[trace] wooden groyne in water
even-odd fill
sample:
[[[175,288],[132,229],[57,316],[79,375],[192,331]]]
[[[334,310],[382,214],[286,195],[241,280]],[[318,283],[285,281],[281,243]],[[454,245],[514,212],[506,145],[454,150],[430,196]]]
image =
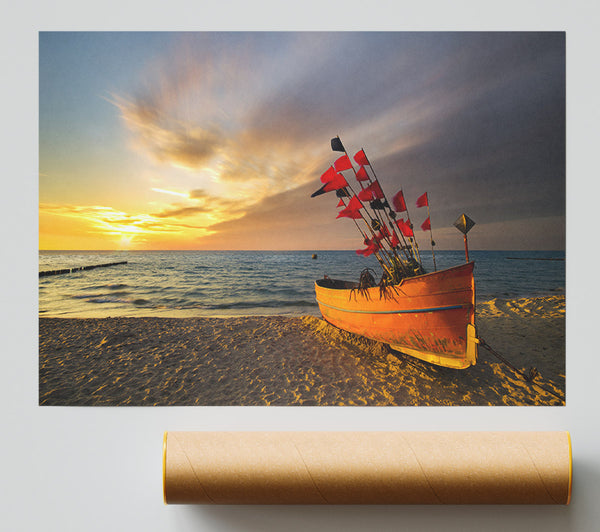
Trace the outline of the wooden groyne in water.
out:
[[[61,269],[57,270],[41,271],[39,273],[39,277],[43,277],[52,275],[56,275],[70,273],[98,268],[120,265],[127,264],[127,261],[123,261],[119,262],[116,262],[96,265],[92,265],[73,268]]]

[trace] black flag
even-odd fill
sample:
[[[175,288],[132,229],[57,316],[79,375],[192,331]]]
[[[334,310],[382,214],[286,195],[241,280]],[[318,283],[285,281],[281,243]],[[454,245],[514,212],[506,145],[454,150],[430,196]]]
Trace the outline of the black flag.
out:
[[[311,194],[311,198],[326,193],[326,191],[324,190],[328,183],[325,183],[320,189]]]
[[[382,201],[379,199],[375,199],[369,203],[371,209],[376,210],[384,210],[385,208],[389,208],[387,201]]]
[[[331,147],[333,151],[345,152],[345,149],[339,137],[336,137],[331,139]]]
[[[350,195],[345,188],[340,188],[335,190],[337,198],[341,198],[346,197],[350,197]],[[325,190],[325,189],[329,183],[325,183],[322,187],[313,193],[311,194],[311,198],[314,197],[318,196],[327,192],[329,191]]]

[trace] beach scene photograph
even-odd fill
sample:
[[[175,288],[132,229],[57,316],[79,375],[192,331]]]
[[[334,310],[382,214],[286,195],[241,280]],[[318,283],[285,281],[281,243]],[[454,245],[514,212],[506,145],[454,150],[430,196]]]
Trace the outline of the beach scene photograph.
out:
[[[39,406],[564,406],[566,402],[566,59],[565,32],[39,32]]]

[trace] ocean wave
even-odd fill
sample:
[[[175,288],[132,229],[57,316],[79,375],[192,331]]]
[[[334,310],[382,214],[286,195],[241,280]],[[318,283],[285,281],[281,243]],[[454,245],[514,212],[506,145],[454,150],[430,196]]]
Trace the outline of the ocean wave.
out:
[[[117,284],[112,284],[104,285],[104,287],[109,289],[112,290],[117,290],[130,287],[128,286],[130,285],[123,283],[115,283]]]
[[[96,298],[100,298],[104,296],[104,294],[100,293],[92,294],[94,293],[90,293],[86,294],[74,294],[70,296],[73,299],[83,299]]]
[[[116,297],[112,296],[102,296],[96,297],[86,299],[87,302],[100,304],[107,303],[130,303],[130,300]]]
[[[268,301],[246,302],[242,301],[202,306],[201,308],[209,310],[245,309],[264,308],[280,308],[317,306],[316,301],[314,300],[280,300],[278,301]]]

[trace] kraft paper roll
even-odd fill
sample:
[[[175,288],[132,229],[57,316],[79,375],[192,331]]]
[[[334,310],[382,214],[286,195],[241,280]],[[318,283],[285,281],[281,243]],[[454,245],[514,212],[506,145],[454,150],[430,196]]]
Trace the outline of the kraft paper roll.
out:
[[[164,435],[163,478],[165,503],[194,504],[568,504],[570,500],[572,471],[570,435],[566,432],[169,432]]]

